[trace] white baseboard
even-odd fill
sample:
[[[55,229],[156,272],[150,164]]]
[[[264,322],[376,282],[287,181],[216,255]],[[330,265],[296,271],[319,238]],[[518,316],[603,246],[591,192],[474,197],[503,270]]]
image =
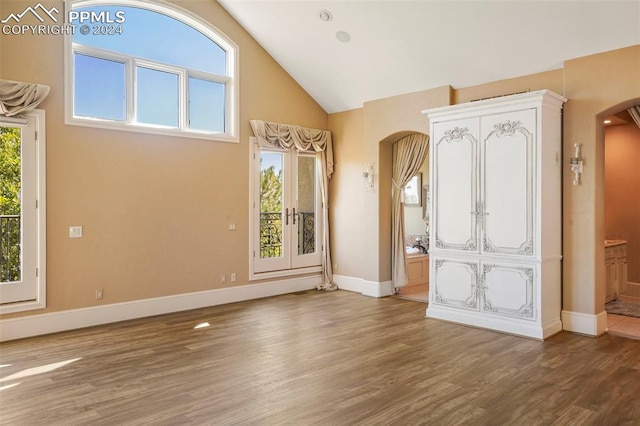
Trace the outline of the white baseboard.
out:
[[[576,312],[563,310],[561,314],[562,316],[563,330],[591,336],[599,336],[605,333],[607,325],[607,314],[605,310],[597,314],[587,314]]]
[[[92,307],[0,320],[0,342],[69,330],[139,318],[248,300],[290,293],[312,289],[322,283],[322,276],[307,277],[273,281],[205,291]]]
[[[339,289],[344,290],[361,293],[362,295],[379,298],[389,296],[394,294],[393,286],[391,281],[380,282],[368,281],[360,278],[338,275],[334,275],[333,278],[335,283]]]

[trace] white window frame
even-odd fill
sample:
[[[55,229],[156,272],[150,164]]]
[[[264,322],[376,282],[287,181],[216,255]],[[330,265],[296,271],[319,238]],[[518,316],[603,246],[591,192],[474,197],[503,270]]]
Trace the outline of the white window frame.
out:
[[[148,60],[128,55],[73,43],[72,34],[66,34],[65,39],[65,123],[71,125],[181,137],[203,139],[235,143],[239,143],[239,121],[238,46],[214,26],[187,10],[170,3],[158,0],[144,2],[129,0],[65,0],[65,10],[81,7],[117,5],[147,9],[173,18],[193,28],[210,38],[226,52],[226,75],[218,75]],[[125,63],[125,80],[126,102],[125,121],[118,121],[74,115],[74,52],[98,58],[117,61]],[[179,74],[179,128],[136,122],[135,111],[135,98],[137,91],[135,77],[135,71],[137,66]],[[225,108],[224,113],[225,133],[212,132],[188,128],[188,81],[190,77],[211,81],[225,85]]]
[[[259,219],[257,218],[260,208],[260,154],[261,150],[258,145],[255,137],[250,137],[250,177],[249,204],[250,208],[249,221],[249,280],[251,281],[322,272],[321,258],[323,249],[321,237],[323,224],[319,221],[316,227],[316,244],[319,256],[318,265],[299,267],[292,266],[290,269],[286,269],[262,272],[256,272],[256,256],[259,251]],[[316,196],[317,210],[321,213],[323,208],[320,193],[319,183],[317,180],[316,187]],[[269,148],[264,151],[277,152],[284,152],[286,151],[273,148]],[[289,170],[290,173],[297,173],[297,165]],[[318,163],[316,167],[321,167]],[[320,220],[322,215],[318,215]],[[318,175],[317,179],[321,179]]]
[[[31,284],[36,286],[36,299],[22,302],[6,303],[0,304],[0,314],[4,314],[31,310],[42,309],[46,307],[46,149],[45,124],[46,116],[44,110],[34,110],[23,115],[24,119],[19,119],[4,117],[0,117],[0,122],[4,126],[12,126],[21,127],[26,125],[30,119],[35,121],[35,132],[34,139],[36,146],[34,158],[25,160],[35,162],[33,170],[36,174],[35,179],[36,191],[36,200],[22,200],[34,203],[36,216],[35,220],[36,232],[35,250],[30,254],[34,256],[36,271],[23,271],[23,275],[27,273],[31,274]]]

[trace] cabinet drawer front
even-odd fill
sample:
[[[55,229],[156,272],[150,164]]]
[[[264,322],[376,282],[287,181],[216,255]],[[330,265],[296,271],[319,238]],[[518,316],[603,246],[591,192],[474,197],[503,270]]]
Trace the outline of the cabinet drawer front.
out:
[[[483,263],[480,282],[481,292],[481,307],[483,311],[504,316],[532,320],[536,319],[535,288],[535,276],[536,272],[534,266],[495,264],[497,263]]]
[[[435,284],[431,283],[433,290],[432,303],[478,311],[479,309],[477,288],[478,262],[467,262],[458,260],[444,259],[434,259],[431,265],[433,269],[433,276]]]
[[[481,252],[496,253],[530,256],[534,255],[534,213],[536,160],[535,156],[536,128],[536,108],[512,112],[489,115],[481,118],[481,199],[483,203],[482,237]]]
[[[605,250],[605,259],[613,259],[615,256],[615,252],[614,247],[606,247]]]
[[[431,165],[433,172],[433,195],[432,202],[434,207],[433,222],[432,226],[435,232],[435,248],[472,252],[477,252],[478,223],[476,218],[478,185],[478,118],[469,119],[434,123],[432,128],[433,142]]]

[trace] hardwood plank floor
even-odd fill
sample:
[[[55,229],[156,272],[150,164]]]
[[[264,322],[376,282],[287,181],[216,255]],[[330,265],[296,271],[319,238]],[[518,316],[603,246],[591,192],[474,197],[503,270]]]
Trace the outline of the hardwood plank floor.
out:
[[[563,332],[543,342],[423,318],[426,304],[392,297],[375,299],[344,291],[326,293],[313,291],[141,319],[0,344],[0,425],[191,425],[412,425],[423,424],[446,425],[466,424],[479,425],[605,425],[640,424],[640,341],[608,335],[595,339]],[[205,321],[211,326],[193,329]]]

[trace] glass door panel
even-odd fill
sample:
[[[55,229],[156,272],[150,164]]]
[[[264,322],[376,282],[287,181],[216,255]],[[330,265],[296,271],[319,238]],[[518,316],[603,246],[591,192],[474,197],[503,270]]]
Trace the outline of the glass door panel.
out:
[[[295,209],[294,216],[295,220],[293,237],[296,240],[291,243],[297,249],[292,255],[292,267],[297,268],[317,265],[321,263],[319,238],[321,230],[321,206],[318,176],[318,162],[315,154],[308,154],[298,153],[295,158]]]
[[[288,247],[288,224],[290,220],[289,209],[285,206],[286,182],[286,153],[281,152],[261,151],[260,156],[259,174],[258,227],[258,245],[255,256],[256,260],[256,272],[285,269],[289,268],[290,263],[287,251]]]
[[[36,222],[36,151],[35,132],[36,120],[31,118],[25,125],[4,125],[0,122],[0,304],[36,300],[36,247],[37,243]]]
[[[21,221],[21,208],[22,168],[21,129],[16,127],[0,127],[0,214],[0,283],[21,281],[22,260],[21,251],[22,242]]]
[[[316,252],[315,214],[316,208],[316,180],[315,157],[303,156],[298,156],[297,172],[297,207],[296,212],[297,234],[297,255],[311,254]]]
[[[283,206],[284,202],[283,193],[283,154],[263,152],[261,155],[260,174],[260,258],[283,257]]]

